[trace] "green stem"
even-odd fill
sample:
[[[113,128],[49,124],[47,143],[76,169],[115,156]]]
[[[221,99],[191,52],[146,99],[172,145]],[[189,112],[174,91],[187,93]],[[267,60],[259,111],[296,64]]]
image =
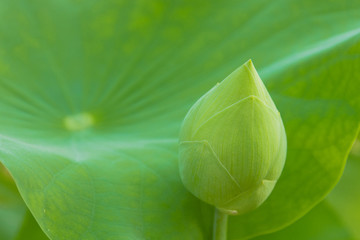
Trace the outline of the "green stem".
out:
[[[213,230],[213,240],[226,240],[227,238],[227,230],[228,216],[227,214],[222,212],[216,208],[215,209],[214,223]]]

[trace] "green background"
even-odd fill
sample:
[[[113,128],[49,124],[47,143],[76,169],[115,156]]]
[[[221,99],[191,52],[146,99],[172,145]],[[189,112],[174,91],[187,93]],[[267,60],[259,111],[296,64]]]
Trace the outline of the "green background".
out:
[[[229,217],[229,239],[249,238],[279,230],[291,224],[304,215],[327,195],[340,178],[349,151],[358,132],[360,115],[360,71],[360,40],[359,1],[128,1],[36,0],[32,1],[4,0],[0,4],[0,160],[14,178],[22,198],[18,197],[16,188],[6,170],[1,171],[0,198],[0,239],[15,239],[41,239],[42,233],[36,226],[33,216],[47,236],[54,239],[210,239],[213,209],[192,196],[183,186],[179,178],[177,160],[178,131],[186,113],[193,103],[215,84],[223,79],[248,59],[252,59],[282,116],[288,139],[288,156],[282,176],[269,199],[258,209],[242,216]],[[350,160],[340,186],[326,200],[289,228],[265,237],[277,239],[308,234],[315,239],[329,239],[327,234],[336,231],[337,236],[359,239],[356,223],[360,213],[354,204],[358,189],[351,185],[359,170],[356,161]]]

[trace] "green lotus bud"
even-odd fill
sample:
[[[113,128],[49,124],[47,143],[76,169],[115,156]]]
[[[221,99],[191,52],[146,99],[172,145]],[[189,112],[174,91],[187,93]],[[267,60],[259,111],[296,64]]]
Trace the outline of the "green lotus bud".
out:
[[[272,191],[282,171],[285,162],[287,145],[285,131],[281,117],[269,94],[250,60],[249,60],[203,96],[192,106],[185,118],[180,133],[179,162],[181,179],[188,190],[203,201],[215,206],[221,211],[230,214],[241,214],[253,210],[263,203]]]

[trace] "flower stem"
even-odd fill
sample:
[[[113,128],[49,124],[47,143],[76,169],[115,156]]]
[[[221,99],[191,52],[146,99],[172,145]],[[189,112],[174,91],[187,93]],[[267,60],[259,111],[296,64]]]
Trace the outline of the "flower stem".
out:
[[[222,212],[216,208],[215,209],[214,221],[213,232],[213,240],[226,240],[227,238],[227,230],[228,216],[227,214]]]

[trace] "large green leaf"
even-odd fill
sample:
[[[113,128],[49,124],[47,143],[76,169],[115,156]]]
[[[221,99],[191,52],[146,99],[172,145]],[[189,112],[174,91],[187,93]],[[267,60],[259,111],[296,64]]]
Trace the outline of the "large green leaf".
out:
[[[253,236],[277,230],[291,223],[306,213],[327,194],[340,177],[345,159],[359,124],[359,72],[355,72],[359,59],[360,23],[356,21],[360,4],[356,1],[259,1],[255,2],[237,1],[158,1],[138,1],[2,0],[0,4],[0,150],[0,159],[12,174],[24,200],[46,234],[53,239],[209,239],[211,234],[212,208],[202,203],[184,189],[178,175],[177,158],[177,135],[183,117],[194,101],[248,58],[252,58],[282,115],[288,138],[288,157],[283,174],[270,198],[257,210],[243,216],[230,218],[229,239],[237,239]]]
[[[284,121],[288,139],[288,152],[287,161],[281,177],[272,194],[266,202],[253,212],[233,219],[230,226],[230,233],[235,236],[253,236],[266,232],[270,229],[276,229],[283,224],[287,225],[293,222],[295,212],[301,212],[306,213],[306,209],[316,204],[326,195],[339,179],[345,164],[345,160],[359,128],[358,106],[345,105],[345,101],[351,102],[358,98],[358,86],[353,89],[343,88],[339,85],[344,79],[341,70],[347,67],[348,59],[353,49],[353,42],[348,43],[332,49],[332,52],[327,52],[316,57],[316,64],[322,64],[327,66],[312,72],[306,72],[302,66],[297,68],[290,68],[283,73],[285,76],[282,84],[272,91],[275,101],[278,105]],[[297,74],[309,80],[307,85],[302,79],[294,80]],[[307,63],[308,69],[314,68],[314,60]],[[359,73],[354,73],[355,81]],[[352,99],[348,98],[349,94],[355,97]],[[360,64],[359,58],[355,64]],[[303,70],[307,74],[300,74]],[[360,46],[356,46],[359,51]]]
[[[360,195],[358,189],[360,189],[360,141],[356,141],[348,158],[344,173],[340,181],[334,189],[325,199],[302,218],[283,230],[270,234],[254,238],[257,240],[263,240],[300,239],[311,239],[322,240],[339,239],[346,240],[360,239],[359,229],[360,225],[360,209],[359,205],[360,199]]]

